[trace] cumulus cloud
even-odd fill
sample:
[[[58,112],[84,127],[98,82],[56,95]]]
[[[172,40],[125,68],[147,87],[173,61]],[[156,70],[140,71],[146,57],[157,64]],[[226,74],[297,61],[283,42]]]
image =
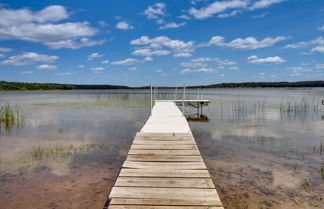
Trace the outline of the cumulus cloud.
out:
[[[287,61],[278,56],[262,58],[258,58],[258,56],[254,55],[249,57],[248,58],[248,62],[252,64],[281,64],[286,62]]]
[[[184,22],[180,23],[176,23],[172,22],[173,23],[168,23],[164,25],[159,27],[159,30],[163,30],[167,29],[178,28],[183,26],[187,24]]]
[[[320,29],[318,30],[324,31],[324,25],[321,26],[317,28]]]
[[[50,63],[55,61],[60,57],[56,56],[52,56],[41,54],[40,54],[33,52],[27,52],[17,55],[11,56],[7,59],[1,62],[2,65],[8,65],[21,66],[28,65],[32,64],[36,62],[41,62]]]
[[[210,46],[217,46],[228,47],[236,49],[247,50],[251,50],[260,48],[264,48],[272,46],[277,43],[281,41],[286,40],[287,38],[283,36],[278,36],[274,38],[270,37],[265,38],[261,40],[260,41],[253,37],[242,38],[238,38],[233,40],[229,42],[225,42],[225,41],[224,37],[220,36],[215,36],[210,39],[210,40],[208,44]]]
[[[225,60],[217,59],[217,64],[221,66],[230,66],[238,64],[237,63],[233,61],[231,61],[227,59]]]
[[[87,60],[90,61],[97,58],[103,57],[103,54],[100,54],[96,52],[94,53],[93,53],[87,56]]]
[[[109,64],[111,62],[108,60],[104,60],[100,63],[105,64]]]
[[[156,50],[152,50],[148,48],[144,48],[142,49],[138,49],[132,52],[132,55],[137,56],[143,56],[147,57],[156,56],[166,55],[170,53],[170,51],[168,50],[162,50],[160,49]]]
[[[33,74],[33,71],[22,71],[21,74],[28,75]]]
[[[55,65],[41,64],[43,65],[39,65],[35,68],[42,70],[52,70],[57,69],[57,66]]]
[[[203,19],[212,17],[216,14],[224,12],[230,9],[245,8],[248,6],[247,1],[241,0],[230,0],[228,1],[216,1],[200,9],[197,9],[193,7],[189,10],[189,14],[191,14],[194,18],[199,19]]]
[[[208,5],[198,9],[194,7],[190,8],[188,12],[192,16],[197,19],[204,19],[214,17],[216,14],[218,18],[223,18],[233,16],[234,16],[244,11],[249,11],[253,10],[266,8],[274,4],[276,4],[286,1],[284,0],[225,0],[221,1],[214,1],[213,3],[209,4]]]
[[[214,72],[217,70],[210,68],[206,68],[192,69],[186,68],[188,69],[184,69],[180,71],[180,74],[195,73],[200,72],[209,73]]]
[[[0,47],[0,52],[5,53],[7,53],[13,51],[13,49],[9,48]]]
[[[128,68],[128,71],[133,71],[137,70],[137,67],[132,67]]]
[[[310,46],[315,45],[324,45],[324,38],[320,36],[320,37],[317,38],[309,41],[304,41],[291,44],[286,45],[285,48],[293,48],[293,49],[297,48],[301,48]]]
[[[162,50],[168,50],[173,52],[173,56],[176,57],[186,57],[191,56],[195,49],[194,42],[192,41],[184,42],[186,41],[177,40],[173,40],[166,36],[159,36],[155,38],[150,38],[147,36],[143,36],[139,38],[131,41],[130,44],[144,47],[141,49]]]
[[[78,65],[78,68],[84,68],[86,66],[84,65]]]
[[[26,8],[14,10],[5,8],[0,8],[0,40],[19,40],[43,44],[53,49],[67,48],[76,49],[87,46],[88,47],[95,45],[99,45],[104,43],[104,40],[94,41],[88,38],[98,33],[97,29],[90,27],[88,22],[61,22],[69,18],[69,15],[65,7],[58,5],[53,5],[36,12],[34,12]]]
[[[160,73],[164,71],[162,69],[158,69],[157,68],[156,72]]]
[[[166,5],[163,3],[160,2],[155,4],[151,6],[150,6],[145,10],[143,14],[149,19],[157,19],[162,17],[165,16],[166,10]]]
[[[179,66],[190,68],[203,68],[207,67],[207,64],[206,63],[196,62],[183,62],[179,64],[181,65]]]
[[[140,63],[141,61],[137,59],[132,58],[128,58],[123,60],[113,62],[110,64],[115,65],[134,65],[132,64]]]
[[[102,71],[106,68],[102,67],[94,67],[90,69],[93,71]]]
[[[70,72],[62,72],[60,73],[56,73],[53,75],[62,76],[71,76],[74,74]]]
[[[118,22],[116,25],[116,28],[122,30],[131,30],[135,28],[133,27],[135,26],[131,25],[125,21],[120,21],[122,22]]]
[[[179,19],[190,20],[191,18],[187,15],[182,15],[178,16]]]
[[[311,51],[312,52],[324,53],[324,46],[319,46],[312,48]]]
[[[193,62],[209,62],[215,60],[213,58],[207,57],[199,57],[201,58],[196,58],[190,61]]]

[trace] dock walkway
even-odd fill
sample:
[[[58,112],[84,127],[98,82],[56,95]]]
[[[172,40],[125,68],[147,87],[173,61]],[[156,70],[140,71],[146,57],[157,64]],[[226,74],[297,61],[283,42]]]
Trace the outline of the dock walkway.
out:
[[[110,201],[109,208],[112,209],[212,209],[221,209],[223,207],[211,178],[191,132],[189,125],[174,102],[168,101],[157,101],[154,106],[152,113],[141,131],[137,133],[119,175],[109,196]]]

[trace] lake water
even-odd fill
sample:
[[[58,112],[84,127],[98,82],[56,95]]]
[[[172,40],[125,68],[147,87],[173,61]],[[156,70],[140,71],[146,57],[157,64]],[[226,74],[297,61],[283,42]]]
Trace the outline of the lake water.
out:
[[[20,125],[0,126],[0,208],[102,208],[123,162],[136,132],[140,130],[150,114],[150,96],[148,91],[61,91],[39,92],[0,92],[0,101],[19,106],[26,117]],[[211,100],[211,104],[203,109],[203,115],[208,116],[208,121],[190,121],[190,126],[223,202],[226,208],[324,208],[324,107],[321,103],[324,98],[324,88],[304,89],[215,89],[199,90],[187,90],[187,98],[202,98]],[[172,90],[160,90],[154,97],[162,99],[182,98],[181,92],[176,96]],[[196,110],[191,107],[185,107],[186,116],[196,117]]]

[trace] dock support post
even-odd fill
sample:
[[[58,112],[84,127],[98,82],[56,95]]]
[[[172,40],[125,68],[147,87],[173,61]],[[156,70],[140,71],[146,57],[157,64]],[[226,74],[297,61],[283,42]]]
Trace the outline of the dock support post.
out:
[[[153,103],[152,90],[152,85],[150,82],[150,99],[151,105],[150,103],[151,107],[150,105],[151,109],[151,114],[152,116]]]
[[[184,103],[185,97],[185,84],[183,84],[183,96],[182,109],[183,117],[184,115],[184,110],[185,106],[184,108],[185,102]]]
[[[175,100],[177,100],[177,87],[175,87]]]

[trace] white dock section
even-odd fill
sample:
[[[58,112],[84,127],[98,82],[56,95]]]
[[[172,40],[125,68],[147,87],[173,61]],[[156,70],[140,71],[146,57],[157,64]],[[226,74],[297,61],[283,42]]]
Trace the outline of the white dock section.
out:
[[[191,133],[191,131],[186,119],[182,114],[182,113],[179,109],[175,104],[174,102],[170,101],[156,101],[151,115],[144,126],[141,130],[141,132],[146,133]]]
[[[109,209],[223,209],[222,204],[202,157],[190,130],[188,123],[173,101],[157,101],[152,111],[152,114],[140,132],[136,134],[135,138],[109,197],[110,202]]]

